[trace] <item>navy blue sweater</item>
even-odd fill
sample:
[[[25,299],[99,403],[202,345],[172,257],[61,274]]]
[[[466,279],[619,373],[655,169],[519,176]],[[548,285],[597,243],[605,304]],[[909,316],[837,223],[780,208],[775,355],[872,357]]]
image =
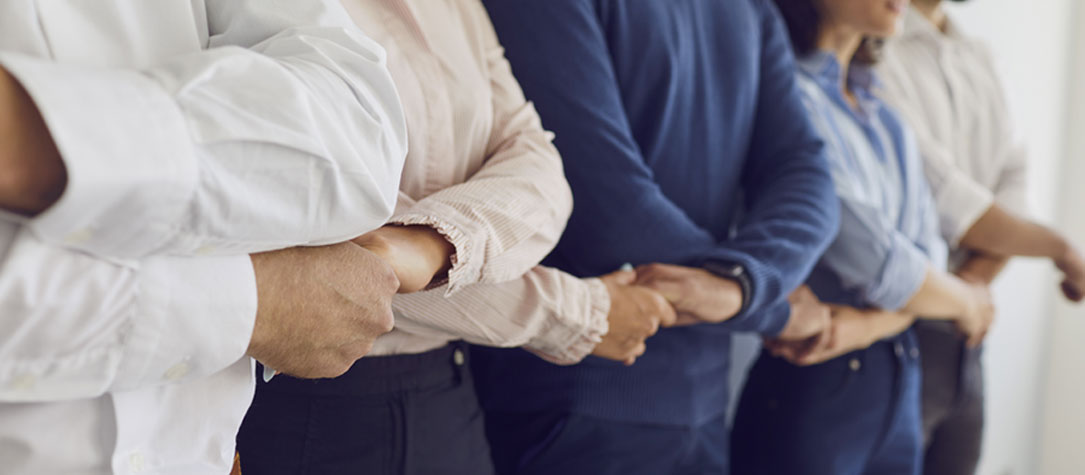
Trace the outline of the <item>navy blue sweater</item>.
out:
[[[743,264],[752,279],[752,294],[747,311],[724,324],[667,329],[649,340],[647,354],[630,367],[596,358],[571,367],[555,367],[521,350],[476,349],[474,368],[483,405],[489,411],[563,410],[605,418],[649,423],[698,424],[723,414],[727,406],[731,332],[744,331],[773,335],[782,330],[790,313],[785,296],[801,283],[836,232],[838,205],[820,141],[807,119],[795,83],[795,65],[784,26],[773,6],[764,0],[485,0],[501,42],[528,98],[535,102],[546,127],[555,132],[576,203],[567,231],[546,263],[582,277],[610,273],[622,265],[658,262],[697,266],[709,261]]]

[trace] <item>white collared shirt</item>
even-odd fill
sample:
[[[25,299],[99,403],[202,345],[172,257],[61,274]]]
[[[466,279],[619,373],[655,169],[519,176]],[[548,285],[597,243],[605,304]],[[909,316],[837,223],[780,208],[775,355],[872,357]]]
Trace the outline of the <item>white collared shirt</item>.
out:
[[[32,96],[63,156],[69,175],[68,187],[57,205],[33,220],[0,217],[0,472],[7,474],[115,473],[224,474],[230,470],[235,434],[252,396],[252,362],[244,356],[255,319],[257,293],[248,253],[298,245],[314,245],[343,241],[381,225],[392,213],[406,146],[404,116],[381,47],[358,32],[337,1],[329,0],[97,0],[63,1],[0,0],[0,65],[13,74]]]
[[[1001,84],[989,52],[981,43],[962,34],[953,22],[942,32],[916,10],[910,9],[905,18],[903,33],[888,43],[879,71],[885,86],[884,96],[906,119],[915,131],[925,163],[925,171],[937,203],[942,231],[946,240],[955,245],[995,202],[1016,213],[1028,214],[1026,180],[1026,153],[1017,141]]]

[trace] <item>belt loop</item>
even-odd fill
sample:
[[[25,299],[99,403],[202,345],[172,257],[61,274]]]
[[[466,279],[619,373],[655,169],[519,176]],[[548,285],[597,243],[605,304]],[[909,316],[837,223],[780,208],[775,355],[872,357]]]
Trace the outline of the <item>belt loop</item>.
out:
[[[468,358],[468,353],[469,349],[466,343],[462,341],[453,342],[453,348],[451,360],[456,377],[457,384],[463,384],[466,368],[469,363]]]

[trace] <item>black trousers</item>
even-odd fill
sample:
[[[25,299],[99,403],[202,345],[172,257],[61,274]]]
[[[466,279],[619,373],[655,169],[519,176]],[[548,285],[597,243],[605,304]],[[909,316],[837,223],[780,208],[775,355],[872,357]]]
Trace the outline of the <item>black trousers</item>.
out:
[[[920,322],[916,328],[922,355],[923,385],[923,424],[925,447],[924,475],[972,475],[976,472],[981,453],[984,424],[984,383],[980,349],[970,350],[949,324],[932,322]]]
[[[242,471],[245,475],[325,474],[330,475],[489,475],[493,473],[483,419],[469,371],[467,346],[457,343],[431,352],[415,355],[362,358],[344,377],[328,380],[301,380],[279,375],[267,384],[259,377],[256,396],[237,437]]]

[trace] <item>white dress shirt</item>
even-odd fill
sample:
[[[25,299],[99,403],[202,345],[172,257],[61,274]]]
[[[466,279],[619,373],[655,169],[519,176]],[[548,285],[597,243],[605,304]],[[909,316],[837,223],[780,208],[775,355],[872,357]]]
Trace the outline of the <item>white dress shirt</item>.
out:
[[[996,202],[1016,213],[1027,214],[1026,183],[1026,154],[1016,138],[998,74],[988,51],[981,43],[964,35],[951,20],[944,33],[915,9],[910,9],[905,18],[903,33],[888,43],[879,71],[885,87],[884,98],[898,109],[915,131],[925,163],[925,171],[936,200],[943,234],[950,243],[956,245],[981,216]]]
[[[404,117],[380,46],[358,32],[341,6],[334,0],[96,0],[62,1],[0,0],[0,63],[23,84],[39,108],[68,168],[69,185],[58,203],[35,220],[0,219],[0,473],[9,474],[103,473],[224,474],[231,468],[235,434],[253,394],[252,363],[245,355],[256,312],[255,280],[248,253],[291,246],[330,243],[357,236],[382,224],[392,214],[406,143]]]

